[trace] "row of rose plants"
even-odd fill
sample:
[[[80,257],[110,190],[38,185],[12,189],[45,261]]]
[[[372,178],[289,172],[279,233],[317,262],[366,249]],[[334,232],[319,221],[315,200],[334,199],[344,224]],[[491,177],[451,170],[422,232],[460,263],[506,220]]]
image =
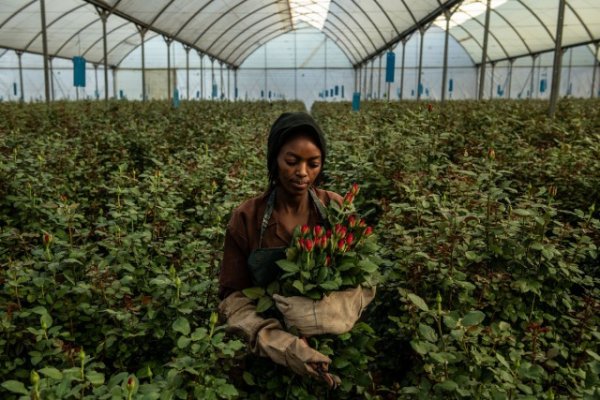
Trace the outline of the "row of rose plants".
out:
[[[303,109],[300,103],[183,103],[177,110],[162,102],[58,103],[43,105],[0,104],[0,150],[0,395],[4,398],[324,398],[595,398],[600,384],[598,273],[600,161],[599,101],[562,101],[556,119],[547,119],[545,102],[452,102],[444,104],[365,102],[360,112],[352,112],[348,103],[316,103],[312,110],[329,139],[326,188],[344,193],[351,182],[359,182],[362,195],[356,199],[356,210],[373,210],[361,224],[372,226],[380,243],[372,256],[382,276],[377,295],[352,333],[336,338],[315,338],[312,343],[335,360],[332,367],[356,377],[334,392],[300,378],[264,359],[248,355],[243,343],[226,334],[216,315],[216,281],[225,225],[233,207],[266,187],[265,149],[269,125],[282,111]],[[318,252],[314,231],[297,243],[304,252]]]

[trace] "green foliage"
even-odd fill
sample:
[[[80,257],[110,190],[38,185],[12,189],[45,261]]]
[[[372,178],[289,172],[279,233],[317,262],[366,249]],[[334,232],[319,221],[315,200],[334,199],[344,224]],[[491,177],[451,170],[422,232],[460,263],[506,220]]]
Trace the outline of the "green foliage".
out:
[[[362,187],[357,209],[375,209],[366,219],[378,234],[383,282],[356,329],[337,346],[329,337],[314,338],[312,344],[325,353],[334,354],[332,367],[349,376],[341,390],[329,393],[324,385],[297,376],[265,359],[246,355],[243,343],[225,335],[215,318],[217,276],[226,222],[233,207],[266,188],[265,150],[268,127],[282,111],[303,109],[299,103],[184,102],[177,110],[162,102],[110,103],[1,104],[0,135],[0,398],[280,398],[297,399],[330,398],[480,398],[484,399],[593,398],[600,396],[598,248],[600,241],[600,105],[597,100],[562,100],[556,119],[546,119],[544,102],[451,102],[428,109],[425,104],[364,102],[362,111],[353,114],[348,103],[314,103],[313,113],[328,136],[327,189],[343,192],[352,181]]]

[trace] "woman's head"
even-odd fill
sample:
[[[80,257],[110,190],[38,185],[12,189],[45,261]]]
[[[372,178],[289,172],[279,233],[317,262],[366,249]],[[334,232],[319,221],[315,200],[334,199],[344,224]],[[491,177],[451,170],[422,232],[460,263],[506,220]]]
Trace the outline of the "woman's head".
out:
[[[321,179],[326,156],[326,143],[321,129],[310,115],[302,112],[284,113],[276,120],[271,129],[268,140],[267,163],[270,187],[272,187],[278,182],[286,186],[291,190],[295,189],[300,190],[306,182],[310,185],[318,183]]]

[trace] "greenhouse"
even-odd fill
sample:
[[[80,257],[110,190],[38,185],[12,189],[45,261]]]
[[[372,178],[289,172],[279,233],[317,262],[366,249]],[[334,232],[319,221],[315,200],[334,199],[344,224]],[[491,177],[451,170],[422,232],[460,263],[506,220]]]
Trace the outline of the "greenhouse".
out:
[[[495,0],[491,1],[474,1],[369,2],[299,1],[265,3],[260,1],[222,2],[50,1],[2,1],[0,25],[0,66],[1,70],[0,95],[3,99],[40,100],[45,99],[44,70],[49,80],[48,96],[52,99],[103,98],[127,98],[133,100],[169,98],[176,92],[181,99],[300,99],[307,103],[322,99],[332,101],[351,98],[352,92],[362,92],[362,99],[375,98],[418,99],[549,98],[553,79],[555,50],[562,49],[559,96],[598,97],[599,6],[590,0],[568,0],[559,14],[560,2]],[[73,85],[74,57],[83,57],[85,72],[79,86]],[[394,80],[388,89],[385,76],[389,51],[396,55]]]
[[[368,399],[599,399],[600,391],[600,0],[0,0],[0,399]]]

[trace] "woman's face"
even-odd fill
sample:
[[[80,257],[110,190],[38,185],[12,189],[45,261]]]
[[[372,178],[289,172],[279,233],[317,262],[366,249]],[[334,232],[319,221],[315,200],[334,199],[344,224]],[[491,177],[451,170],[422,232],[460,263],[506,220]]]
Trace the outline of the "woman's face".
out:
[[[304,195],[308,189],[315,181],[322,169],[321,151],[309,136],[304,134],[300,134],[293,137],[282,146],[277,157],[278,175],[278,181],[280,186],[289,194],[293,196]]]

